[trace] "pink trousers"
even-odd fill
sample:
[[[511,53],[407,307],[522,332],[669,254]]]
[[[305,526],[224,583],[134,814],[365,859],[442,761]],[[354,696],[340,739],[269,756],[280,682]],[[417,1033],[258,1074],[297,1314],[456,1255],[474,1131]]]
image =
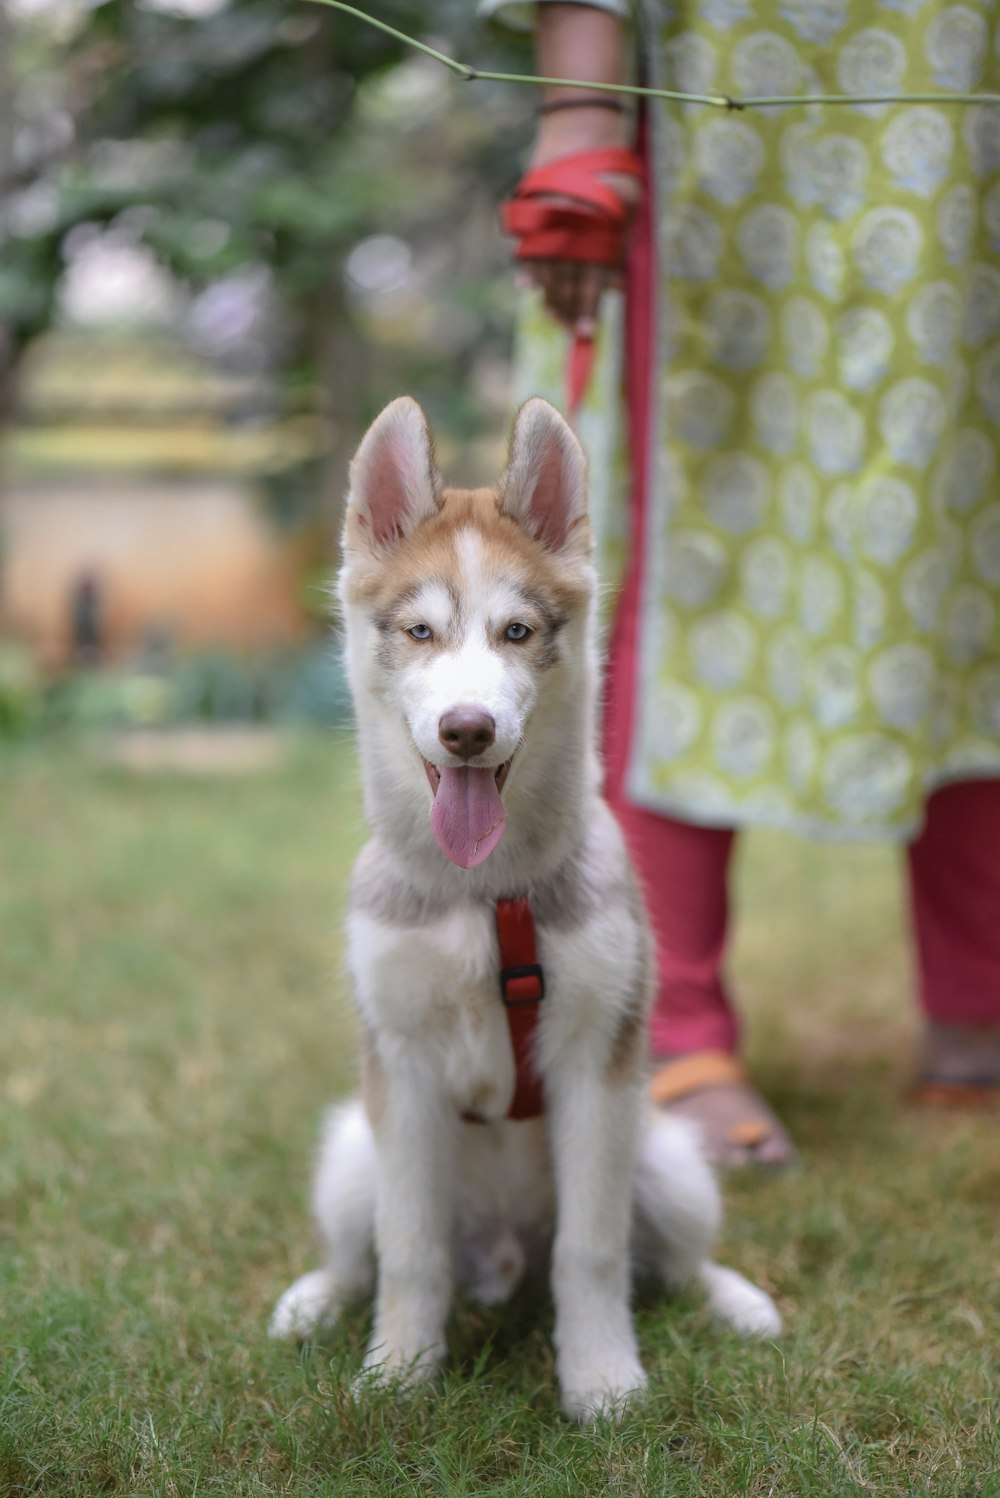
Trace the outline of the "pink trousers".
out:
[[[665,1056],[707,1048],[736,1050],[739,1025],[727,995],[723,966],[729,916],[728,873],[735,830],[695,826],[630,805],[622,792],[634,696],[638,611],[637,575],[626,581],[613,635],[606,696],[605,745],[608,796],[622,826],[642,882],[658,943],[659,990],[650,1028],[653,1052]],[[925,828],[907,850],[910,904],[917,959],[919,998],[929,1020],[952,1025],[1000,1025],[1000,778],[954,784],[936,791],[927,799]]]

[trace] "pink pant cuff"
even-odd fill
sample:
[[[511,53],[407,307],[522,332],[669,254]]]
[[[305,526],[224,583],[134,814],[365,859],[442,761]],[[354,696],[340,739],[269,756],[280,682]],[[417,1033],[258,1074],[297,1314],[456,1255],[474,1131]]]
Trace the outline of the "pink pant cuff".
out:
[[[651,1019],[649,1032],[652,1052],[657,1057],[679,1055],[701,1050],[720,1050],[730,1053],[737,1052],[739,1039],[738,1026],[732,1013],[710,1011],[702,1014],[680,1017],[660,1012],[658,1007]]]

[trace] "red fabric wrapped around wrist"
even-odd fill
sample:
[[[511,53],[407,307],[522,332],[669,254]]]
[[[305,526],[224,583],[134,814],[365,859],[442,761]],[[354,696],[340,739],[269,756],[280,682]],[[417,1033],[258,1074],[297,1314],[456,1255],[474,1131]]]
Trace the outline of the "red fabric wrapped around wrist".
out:
[[[504,231],[518,241],[515,253],[517,260],[561,260],[614,267],[622,264],[631,209],[612,186],[600,180],[600,174],[613,173],[644,179],[643,165],[631,150],[620,148],[601,148],[573,154],[527,172],[500,211]],[[554,203],[553,198],[568,200]]]
[[[644,180],[644,165],[636,154],[625,148],[602,148],[578,152],[529,171],[500,210],[503,230],[518,241],[514,254],[518,261],[559,261],[618,269],[624,263],[631,208],[614,188],[600,179],[601,174],[612,173]],[[577,333],[571,346],[567,370],[567,406],[571,416],[577,411],[589,381],[594,355],[593,336]]]

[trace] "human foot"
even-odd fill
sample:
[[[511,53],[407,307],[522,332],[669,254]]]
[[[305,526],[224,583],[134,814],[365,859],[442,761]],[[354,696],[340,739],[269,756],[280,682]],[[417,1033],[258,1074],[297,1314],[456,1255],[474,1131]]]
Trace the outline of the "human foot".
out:
[[[913,1102],[930,1106],[962,1108],[991,1107],[1000,1106],[1000,1024],[987,1026],[953,1026],[930,1022],[926,1025],[922,1043],[918,1079],[912,1094]]]
[[[738,1060],[727,1052],[708,1050],[658,1059],[650,1085],[650,1097],[657,1106],[694,1121],[700,1128],[708,1157],[716,1165],[781,1167],[795,1157],[795,1148],[779,1120],[749,1081]]]

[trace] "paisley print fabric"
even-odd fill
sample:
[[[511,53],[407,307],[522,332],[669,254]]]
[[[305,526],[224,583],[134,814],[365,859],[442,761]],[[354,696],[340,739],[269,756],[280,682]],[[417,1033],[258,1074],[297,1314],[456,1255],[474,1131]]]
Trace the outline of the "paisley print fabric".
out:
[[[833,835],[908,838],[918,828],[927,791],[945,782],[1000,773],[1000,107],[872,104],[724,112],[700,106],[654,105],[652,119],[660,299],[638,712],[630,784],[636,801],[690,820],[716,824],[769,823]],[[661,86],[733,94],[1000,90],[1000,16],[993,0],[706,0],[646,5],[640,24],[650,75]],[[624,553],[625,494],[618,387],[620,309],[608,308],[602,362],[579,426],[590,453],[607,577],[613,577]],[[526,310],[518,362],[518,386],[562,402],[565,338],[535,305]]]

